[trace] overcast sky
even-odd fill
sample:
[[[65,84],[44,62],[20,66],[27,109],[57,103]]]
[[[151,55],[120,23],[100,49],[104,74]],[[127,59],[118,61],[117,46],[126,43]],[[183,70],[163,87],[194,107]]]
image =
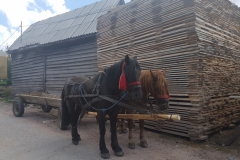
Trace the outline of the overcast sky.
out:
[[[29,25],[33,23],[53,16],[59,14],[78,8],[79,8],[85,5],[90,4],[100,0],[0,0],[0,50],[5,50],[6,45],[10,46],[17,38],[20,34],[20,29],[19,27],[22,20],[23,26],[23,31],[26,30]],[[240,0],[230,0],[239,6],[240,6]],[[125,0],[126,3],[130,1],[131,0]]]

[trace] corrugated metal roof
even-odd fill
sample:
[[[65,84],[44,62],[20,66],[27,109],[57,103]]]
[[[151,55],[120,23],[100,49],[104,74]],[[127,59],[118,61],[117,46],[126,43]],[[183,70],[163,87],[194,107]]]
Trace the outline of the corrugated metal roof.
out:
[[[23,47],[34,45],[41,45],[55,42],[60,41],[85,35],[98,32],[96,31],[97,24],[97,18],[104,14],[106,14],[111,8],[115,8],[118,4],[122,3],[122,0],[102,0],[72,11],[68,12],[37,22],[33,24],[23,33],[22,38],[22,43],[20,37],[10,46],[9,51],[19,49]]]

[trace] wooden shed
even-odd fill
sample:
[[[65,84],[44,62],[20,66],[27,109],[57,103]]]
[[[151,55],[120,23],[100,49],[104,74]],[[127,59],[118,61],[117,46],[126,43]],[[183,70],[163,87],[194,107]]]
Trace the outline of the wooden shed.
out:
[[[240,106],[239,101],[228,97],[235,94],[240,93],[240,9],[228,0],[135,0],[125,5],[117,8],[117,9],[100,17],[98,23],[97,39],[98,47],[98,69],[101,70],[118,60],[127,53],[131,56],[137,56],[142,69],[154,69],[167,68],[167,73],[166,77],[169,85],[170,97],[170,107],[167,112],[181,115],[181,121],[177,122],[149,121],[146,122],[146,127],[151,129],[201,140],[206,139],[209,134],[240,121]]]
[[[72,11],[49,18],[32,24],[10,47],[8,51],[12,57],[12,88],[14,94],[27,92],[40,91],[59,95],[64,84],[68,77],[79,75],[89,76],[89,77],[93,76],[98,72],[97,65],[97,51],[96,32],[97,18],[119,5],[125,4],[123,0],[102,0],[97,2]]]

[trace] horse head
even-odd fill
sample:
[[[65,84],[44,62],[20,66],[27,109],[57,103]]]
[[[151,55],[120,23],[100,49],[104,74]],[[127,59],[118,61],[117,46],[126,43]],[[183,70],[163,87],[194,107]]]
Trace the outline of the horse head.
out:
[[[128,91],[132,100],[140,100],[142,96],[142,91],[141,84],[139,80],[141,72],[141,69],[139,64],[137,61],[137,57],[132,58],[131,60],[127,54],[125,58],[125,59],[122,64],[122,73],[119,82],[119,89],[126,91]]]
[[[166,70],[163,71],[159,70],[152,71],[150,70],[151,75],[153,80],[154,93],[153,94],[154,99],[157,101],[157,105],[159,106],[160,111],[164,111],[164,110],[168,109],[169,105],[169,101],[170,95],[169,96],[168,86],[167,82],[165,78],[165,74]]]
[[[149,93],[153,96],[155,101],[156,101],[160,111],[164,111],[164,110],[168,109],[169,105],[169,98],[170,98],[168,90],[168,86],[167,82],[165,78],[165,69],[164,71],[158,70],[153,70],[155,71],[150,70],[147,71],[143,71],[141,75],[140,80],[142,84],[144,94],[148,95]]]

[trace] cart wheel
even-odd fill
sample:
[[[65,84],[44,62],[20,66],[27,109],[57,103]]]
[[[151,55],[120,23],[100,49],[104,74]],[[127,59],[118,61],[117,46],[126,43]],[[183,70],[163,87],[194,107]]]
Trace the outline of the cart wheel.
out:
[[[24,113],[24,104],[22,100],[18,99],[19,100],[14,101],[12,109],[13,113],[16,117],[21,117]]]
[[[62,109],[63,108],[59,107],[58,112],[58,125],[61,130],[67,130],[67,127],[64,123],[63,125],[62,116]]]
[[[51,106],[47,106],[43,105],[41,106],[43,111],[47,113],[51,111],[52,109],[52,107]]]

